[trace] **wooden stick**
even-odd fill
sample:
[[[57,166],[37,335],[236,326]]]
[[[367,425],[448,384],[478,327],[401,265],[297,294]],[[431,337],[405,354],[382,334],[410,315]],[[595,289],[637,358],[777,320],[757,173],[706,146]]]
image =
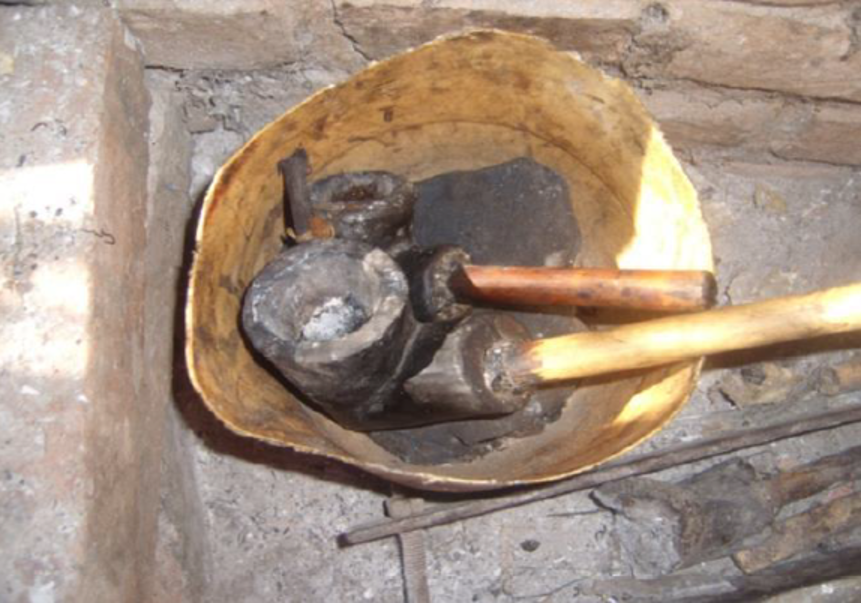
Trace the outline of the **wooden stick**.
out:
[[[536,385],[594,375],[652,367],[717,353],[824,335],[859,330],[862,310],[862,287],[858,283],[813,293],[677,316],[628,325],[604,331],[585,332],[513,345],[506,352],[504,363],[506,374],[517,384]]]
[[[857,536],[860,519],[860,497],[858,491],[817,506],[807,511],[790,517],[777,524],[768,538],[754,547],[736,552],[733,556],[733,560],[742,571],[748,574],[757,572],[802,553],[816,551],[825,541],[839,533],[851,533],[855,528]]]
[[[712,306],[715,302],[716,286],[713,274],[705,271],[661,270],[627,270],[583,268],[519,267],[465,265],[449,285],[457,297],[466,301],[479,301],[491,304],[525,305],[613,307],[665,311],[701,310]]]
[[[764,601],[764,596],[772,594],[785,593],[791,589],[855,575],[857,583],[860,570],[860,548],[857,540],[856,546],[848,546],[829,551],[810,550],[804,557],[773,565],[757,573],[730,578],[730,582],[735,588],[735,593],[702,600],[716,602],[753,602]],[[772,600],[792,602],[805,600]]]
[[[773,502],[780,507],[790,502],[807,498],[837,483],[851,483],[860,479],[860,447],[856,446],[836,454],[823,457],[811,463],[802,465],[780,473],[770,479],[767,484]]]
[[[344,544],[359,544],[406,532],[450,523],[574,492],[593,488],[602,484],[634,476],[647,474],[748,448],[760,446],[771,442],[860,421],[860,408],[856,403],[837,410],[799,417],[775,425],[744,430],[731,434],[608,464],[598,469],[543,487],[507,496],[459,504],[438,506],[420,514],[395,520],[384,521],[356,528],[342,535],[340,539]]]
[[[774,565],[751,575],[737,574],[718,568],[676,573],[652,579],[639,579],[627,576],[619,576],[586,581],[579,584],[581,601],[612,602],[788,602],[822,601],[817,597],[836,589],[832,601],[854,601],[850,595],[840,598],[836,579],[847,577],[845,592],[858,592],[860,562],[859,544],[824,552],[816,550],[802,557]],[[814,596],[789,592],[803,587],[816,590]],[[778,593],[777,599],[764,599]]]
[[[603,485],[592,492],[592,499],[621,517],[618,535],[622,547],[626,551],[637,574],[664,574],[705,561],[727,556],[748,545],[748,540],[762,532],[773,524],[782,507],[790,502],[805,498],[835,485],[848,485],[859,479],[860,447],[853,447],[839,454],[826,457],[764,478],[746,459],[734,458],[715,465],[696,475],[672,484],[645,477],[637,477]],[[659,556],[654,555],[657,550],[663,553]]]
[[[430,591],[427,575],[427,548],[425,536],[422,531],[412,531],[408,533],[403,533],[399,535],[404,581],[405,602],[412,603],[424,603],[431,602]],[[416,498],[393,497],[386,502],[386,509],[389,516],[393,518],[400,518],[420,512],[424,506],[423,500]]]

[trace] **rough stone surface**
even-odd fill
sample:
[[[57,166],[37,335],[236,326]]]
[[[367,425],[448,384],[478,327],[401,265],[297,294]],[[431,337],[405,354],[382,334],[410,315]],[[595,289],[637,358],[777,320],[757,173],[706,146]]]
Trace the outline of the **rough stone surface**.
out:
[[[209,550],[210,541],[215,538],[207,530],[206,519],[194,457],[193,433],[189,430],[177,408],[171,407],[167,418],[162,453],[162,474],[157,539],[155,554],[155,571],[152,583],[148,587],[147,600],[159,602],[200,602],[207,591],[207,584],[213,572]]]
[[[807,160],[836,164],[858,165],[860,160],[859,106],[855,104],[800,100],[740,91],[720,90],[689,84],[636,89],[642,101],[661,126],[669,142],[677,149],[708,146],[725,154],[756,160],[770,154],[784,159]]]
[[[368,548],[339,549],[336,535],[354,523],[382,514],[381,485],[375,481],[322,461],[294,455],[281,450],[268,450],[248,442],[229,444],[222,440],[222,445],[235,447],[236,457],[202,447],[197,448],[197,463],[201,478],[201,489],[214,572],[205,595],[207,601],[256,601],[387,602],[400,601],[399,567],[395,543],[380,543]]]
[[[775,130],[771,127],[779,120],[786,105],[781,99],[745,96],[689,85],[682,87],[657,87],[637,89],[640,97],[647,109],[660,124],[665,135],[671,144],[678,148],[686,146],[712,146],[733,148],[736,153],[751,146],[763,148],[764,144],[762,138],[767,130]]]
[[[446,0],[430,3],[419,0],[336,0],[336,14],[345,31],[354,41],[362,53],[374,59],[380,59],[427,42],[438,36],[474,28],[495,28],[532,34],[548,39],[559,48],[578,52],[590,61],[605,64],[616,64],[622,61],[632,35],[636,30],[642,2],[613,1],[559,2],[552,0],[535,0],[528,2],[513,0],[485,0],[477,2],[462,0]]]
[[[852,17],[853,3],[791,8],[760,6],[752,2],[715,3],[708,0],[685,0],[651,4],[644,8],[641,30],[634,36],[632,50],[623,61],[623,70],[630,76],[689,80],[732,88],[778,91],[797,95],[859,101],[859,77],[858,16]]]
[[[756,164],[727,161],[712,163],[705,159],[687,167],[688,174],[698,188],[713,242],[718,271],[721,303],[742,303],[766,297],[796,293],[858,280],[860,269],[860,239],[850,226],[860,223],[859,191],[860,179],[857,169],[788,163],[778,164]]]
[[[128,26],[142,43],[148,64],[175,69],[257,69],[294,64],[317,65],[323,68],[351,72],[366,63],[364,57],[357,53],[350,41],[343,35],[334,12],[334,6],[327,0],[223,0],[216,2],[205,0],[115,0],[114,4]]]
[[[797,398],[816,385],[811,382],[819,376],[806,376],[790,368],[774,362],[747,365],[740,373],[730,373],[726,376],[716,385],[717,393],[724,397],[733,404],[739,407],[749,405],[778,403]]]
[[[860,599],[860,577],[856,576],[822,583],[798,589],[766,599],[765,602],[776,603],[815,603],[838,602],[854,602]]]
[[[338,0],[337,14],[342,25],[365,55],[380,58],[432,39],[437,35],[472,27],[494,27],[542,35],[562,49],[578,51],[592,62],[620,66],[628,76],[690,80],[733,88],[772,90],[813,97],[859,100],[858,7],[854,18],[853,3],[763,6],[755,2],[718,3],[707,0],[560,3],[549,0],[525,3],[509,1],[466,2],[462,0],[445,0],[428,4],[419,0]]]
[[[143,68],[134,44],[108,9],[67,4],[45,7],[0,9],[0,55],[9,58],[0,79],[4,92],[0,105],[0,188],[4,190],[0,222],[3,275],[0,303],[5,310],[2,326],[2,448],[3,503],[0,590],[4,600],[138,599],[153,567],[161,405],[150,406],[143,397],[146,389],[143,247],[145,242],[148,95],[143,84]]]
[[[717,3],[707,0],[592,0],[585,2],[494,0],[442,0],[431,3],[418,0],[316,0],[309,2],[262,0],[211,3],[198,0],[116,0],[117,10],[142,41],[149,65],[196,70],[183,74],[184,86],[195,91],[185,106],[191,131],[239,131],[246,138],[264,124],[262,106],[296,90],[298,81],[307,92],[338,80],[368,63],[425,43],[439,36],[478,27],[493,27],[537,35],[635,83],[676,146],[720,145],[746,154],[854,165],[859,164],[859,2],[780,0]],[[240,103],[229,88],[243,82],[257,90]],[[280,91],[266,81],[281,80],[285,85]],[[255,69],[256,76],[234,70]],[[220,104],[211,105],[215,90]]]
[[[311,2],[259,0],[212,3],[201,0],[116,0],[116,6],[134,33],[142,40],[149,64],[182,69],[253,69],[300,63],[350,72],[370,59],[380,59],[428,41],[436,36],[475,27],[493,27],[544,36],[561,49],[577,51],[592,62],[621,67],[628,76],[690,80],[734,88],[777,91],[811,97],[859,100],[858,2],[742,2],[722,3],[700,0],[555,2],[551,0],[483,0],[475,3],[462,0],[315,0]]]
[[[236,150],[258,130],[315,91],[342,79],[342,74],[308,66],[292,66],[287,68],[250,71],[197,70],[178,73],[174,87],[183,95],[182,107],[186,126],[193,134],[192,175],[189,192],[194,200],[200,199],[216,171]]]
[[[184,299],[182,287],[184,280],[181,271],[193,204],[189,195],[192,136],[185,125],[183,107],[184,95],[177,90],[176,75],[151,70],[146,76],[152,99],[150,111],[147,233],[149,242],[144,252],[147,270],[145,343],[150,377],[147,398],[167,406],[161,452],[161,487],[159,491],[159,514],[155,550],[155,572],[147,587],[146,599],[156,601],[199,601],[203,593],[208,570],[202,508],[189,443],[191,436],[174,404],[174,360],[183,350],[172,345]]]
[[[808,159],[837,164],[860,165],[860,126],[859,122],[860,110],[859,105],[849,104],[824,104],[822,105],[807,105],[799,109],[801,116],[797,123],[800,127],[772,142],[769,148],[778,157],[794,160],[803,160]]]

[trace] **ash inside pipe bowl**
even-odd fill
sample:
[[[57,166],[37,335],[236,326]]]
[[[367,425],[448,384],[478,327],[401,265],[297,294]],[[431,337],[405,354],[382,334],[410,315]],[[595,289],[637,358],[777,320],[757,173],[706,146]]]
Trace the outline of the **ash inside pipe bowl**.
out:
[[[327,298],[315,308],[302,328],[301,335],[303,340],[320,342],[335,340],[355,331],[361,327],[369,318],[366,309],[351,295],[345,296],[335,296]]]

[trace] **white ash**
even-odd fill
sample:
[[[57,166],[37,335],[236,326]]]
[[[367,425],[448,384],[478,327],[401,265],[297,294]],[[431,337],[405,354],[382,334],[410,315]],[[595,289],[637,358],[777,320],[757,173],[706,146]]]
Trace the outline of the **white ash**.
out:
[[[351,296],[328,298],[314,310],[302,330],[302,339],[312,341],[329,341],[339,338],[356,330],[367,321],[368,317],[364,308]]]

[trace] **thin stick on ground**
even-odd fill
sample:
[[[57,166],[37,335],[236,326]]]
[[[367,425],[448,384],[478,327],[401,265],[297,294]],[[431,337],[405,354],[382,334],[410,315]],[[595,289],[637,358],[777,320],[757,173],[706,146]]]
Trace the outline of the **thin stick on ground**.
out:
[[[773,442],[860,421],[860,406],[853,404],[836,410],[807,415],[769,426],[753,428],[679,447],[658,451],[629,460],[611,463],[599,469],[575,476],[557,483],[508,496],[459,504],[437,506],[422,513],[402,518],[384,521],[356,528],[341,535],[341,542],[348,545],[363,543],[407,532],[446,524],[574,492],[593,488],[606,483],[626,478],[655,472],[748,448],[760,446]]]

